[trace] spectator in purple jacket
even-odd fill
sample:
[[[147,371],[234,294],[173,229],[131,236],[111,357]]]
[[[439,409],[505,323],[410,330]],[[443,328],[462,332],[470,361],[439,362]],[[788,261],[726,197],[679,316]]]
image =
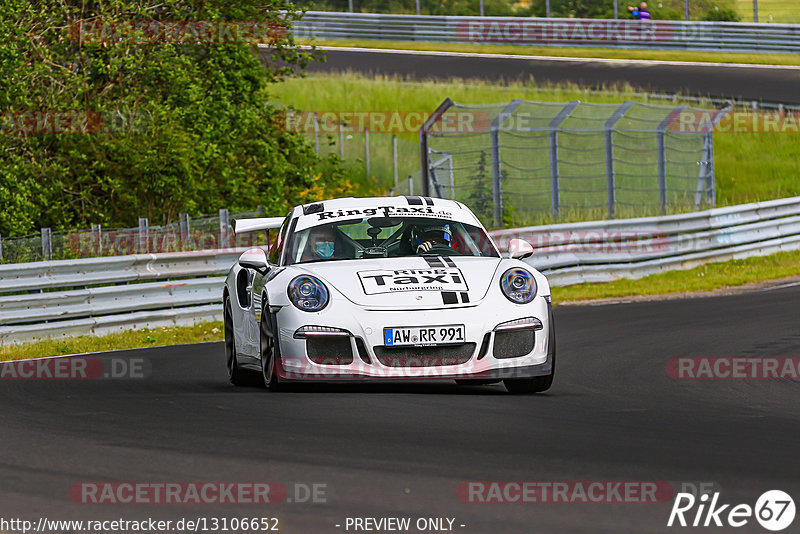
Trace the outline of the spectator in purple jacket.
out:
[[[647,7],[647,2],[641,2],[640,7],[628,6],[628,10],[635,19],[640,20],[651,20],[651,15]]]

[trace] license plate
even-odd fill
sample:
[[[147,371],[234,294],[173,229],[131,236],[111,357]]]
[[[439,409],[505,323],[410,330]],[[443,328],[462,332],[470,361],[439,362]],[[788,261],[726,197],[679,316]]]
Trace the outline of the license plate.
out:
[[[465,342],[465,325],[442,325],[444,326],[418,327],[402,327],[384,328],[384,346],[389,347],[416,346],[429,346],[453,344],[461,344]]]

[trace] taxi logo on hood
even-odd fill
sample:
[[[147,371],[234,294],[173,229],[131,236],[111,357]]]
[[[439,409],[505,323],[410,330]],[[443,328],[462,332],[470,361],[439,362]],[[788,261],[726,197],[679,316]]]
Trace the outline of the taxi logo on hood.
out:
[[[468,291],[467,283],[460,269],[453,267],[443,267],[441,268],[382,270],[361,271],[357,273],[362,285],[365,295],[385,293],[412,291],[433,291],[464,292]]]

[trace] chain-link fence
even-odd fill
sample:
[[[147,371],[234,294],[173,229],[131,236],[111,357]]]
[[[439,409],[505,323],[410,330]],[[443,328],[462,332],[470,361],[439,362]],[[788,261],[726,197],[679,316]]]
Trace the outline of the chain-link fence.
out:
[[[407,181],[410,176],[419,174],[419,151],[416,131],[410,132],[407,127],[400,135],[383,131],[372,131],[364,125],[371,122],[352,112],[300,112],[288,118],[289,127],[303,134],[319,155],[324,157],[330,154],[338,155],[350,168],[351,175],[386,190],[390,190]],[[367,112],[368,119],[380,116],[388,120],[383,122],[387,130],[392,116],[402,114],[399,112]],[[340,119],[348,116],[353,119],[349,122]],[[408,139],[412,135],[414,140]]]
[[[73,232],[51,232],[51,228],[44,228],[37,234],[9,238],[0,236],[0,263],[16,263],[38,261],[124,255],[142,253],[173,252],[232,248],[267,244],[267,236],[262,233],[233,234],[232,221],[237,218],[265,216],[261,210],[231,214],[227,209],[220,209],[218,215],[194,218],[182,213],[179,221],[161,226],[150,226],[146,218],[140,218],[138,227],[131,228],[105,228],[98,224],[88,230]]]
[[[551,103],[516,100],[507,104],[479,105],[459,105],[448,99],[427,122],[421,138],[428,159],[418,182],[420,192],[427,178],[430,195],[458,200],[467,203],[485,223],[492,226],[530,224],[547,220],[636,216],[694,210],[715,205],[715,190],[712,129],[728,110],[702,110],[680,106],[661,106],[628,102],[621,104]]]

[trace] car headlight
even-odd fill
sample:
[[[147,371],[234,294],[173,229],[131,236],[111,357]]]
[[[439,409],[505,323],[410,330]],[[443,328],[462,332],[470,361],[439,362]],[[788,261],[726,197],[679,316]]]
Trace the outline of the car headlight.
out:
[[[288,296],[294,306],[303,311],[312,312],[316,312],[324,309],[329,300],[329,294],[328,290],[322,282],[315,277],[308,275],[301,275],[294,278],[288,286]]]
[[[537,287],[535,279],[529,271],[521,268],[513,268],[506,271],[502,276],[500,280],[501,289],[504,295],[512,302],[519,304],[525,304],[531,302],[536,295]]]

